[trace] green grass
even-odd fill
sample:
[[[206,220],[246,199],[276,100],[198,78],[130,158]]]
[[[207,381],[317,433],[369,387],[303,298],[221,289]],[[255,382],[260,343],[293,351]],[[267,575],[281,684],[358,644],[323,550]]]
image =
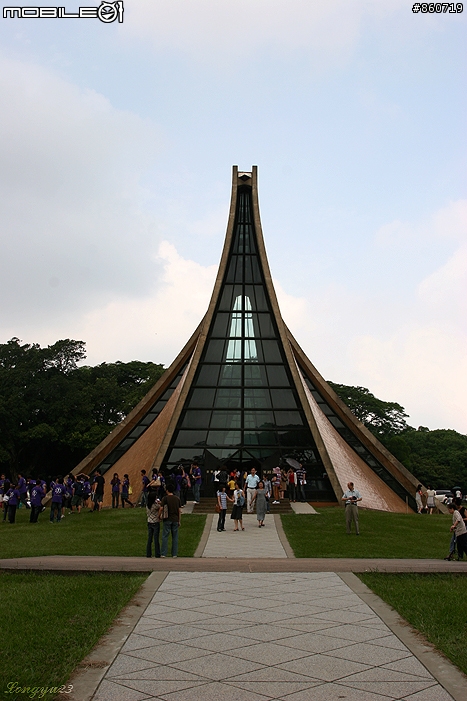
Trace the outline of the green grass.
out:
[[[22,687],[53,687],[65,684],[73,670],[90,651],[145,580],[146,575],[89,573],[70,576],[57,574],[33,573],[0,573],[0,591],[3,604],[0,643],[0,695],[4,697],[9,682],[16,682]],[[28,694],[8,693],[5,698],[29,698]],[[42,697],[50,700],[57,695],[48,693]]]
[[[448,554],[451,535],[448,531],[453,519],[448,515],[439,515],[395,514],[363,510],[359,511],[360,536],[346,534],[344,510],[339,508],[321,508],[318,515],[304,515],[288,514],[281,517],[285,532],[296,557],[325,558],[329,557],[348,558],[443,558]]]
[[[465,673],[467,673],[467,577],[462,574],[407,574],[366,573],[358,575],[362,581],[393,608]]]
[[[104,510],[99,513],[84,511],[80,514],[67,515],[60,523],[49,524],[49,509],[40,514],[38,524],[29,524],[30,512],[23,508],[17,511],[16,523],[12,524],[0,522],[0,558],[30,557],[50,555],[145,556],[146,550],[147,531],[146,510],[141,508]],[[206,520],[206,515],[183,515],[179,535],[179,557],[192,557],[200,540]]]

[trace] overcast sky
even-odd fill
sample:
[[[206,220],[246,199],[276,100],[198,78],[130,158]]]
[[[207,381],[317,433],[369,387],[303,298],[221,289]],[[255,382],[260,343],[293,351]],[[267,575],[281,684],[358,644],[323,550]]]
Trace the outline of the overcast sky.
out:
[[[97,19],[0,19],[0,246],[0,343],[14,336],[46,346],[63,337],[86,341],[88,364],[138,359],[170,364],[206,312],[219,261],[228,217],[232,164],[246,171],[258,164],[261,214],[269,260],[284,319],[307,354],[327,380],[368,387],[378,397],[404,405],[412,425],[454,429],[467,434],[467,376],[466,13],[416,14],[407,0],[125,0],[123,23],[104,24]],[[79,3],[61,2],[72,13]]]

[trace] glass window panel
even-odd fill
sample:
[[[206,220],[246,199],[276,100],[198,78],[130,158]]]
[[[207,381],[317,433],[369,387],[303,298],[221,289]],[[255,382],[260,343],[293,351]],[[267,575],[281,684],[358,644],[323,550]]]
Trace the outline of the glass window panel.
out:
[[[212,407],[214,402],[215,393],[215,389],[202,389],[198,388],[194,390],[192,396],[189,402],[189,407]]]
[[[167,463],[175,464],[177,465],[182,462],[191,462],[196,459],[200,459],[200,451],[196,449],[183,447],[177,447],[172,449],[169,453],[167,457]]]
[[[230,260],[226,277],[226,282],[230,283],[234,283],[236,280],[235,274],[236,276],[237,256],[233,255]]]
[[[208,362],[216,362],[220,363],[224,359],[223,354],[225,342],[224,340],[211,340],[207,345],[207,347],[204,360]]]
[[[244,341],[244,358],[245,362],[258,362],[262,360],[261,346],[259,342],[252,339],[248,339]]]
[[[330,416],[329,419],[333,426],[337,428],[343,428],[344,426],[344,425],[338,418],[334,416]]]
[[[210,430],[208,434],[208,446],[221,446],[230,445],[235,446],[240,445],[241,441],[241,432],[233,430],[217,431]]]
[[[130,438],[127,438],[121,442],[119,446],[120,449],[124,449],[127,450],[134,442],[134,440]]]
[[[241,411],[224,411],[214,410],[212,414],[210,427],[220,429],[237,429],[237,430],[241,428]]]
[[[147,427],[140,425],[133,429],[129,435],[129,437],[134,438],[138,438],[145,431]]]
[[[249,365],[244,365],[244,382],[245,386],[267,386],[267,382],[265,366],[254,364]]]
[[[312,446],[314,443],[310,431],[307,429],[303,429],[299,430],[281,431],[278,432],[280,444],[284,446],[298,446],[302,447],[307,446]]]
[[[241,408],[241,389],[219,389],[216,395],[215,406],[225,408]]]
[[[330,407],[326,404],[321,402],[319,405],[320,409],[322,410],[325,415],[329,416],[333,416],[335,414],[334,413]]]
[[[267,366],[267,372],[270,386],[289,386],[289,383],[286,372],[284,367],[280,365],[275,366]]]
[[[206,439],[207,431],[197,430],[180,430],[177,435],[174,444],[176,447],[185,446],[204,446],[206,443]]]
[[[244,446],[255,445],[267,445],[272,446],[277,445],[277,437],[274,431],[260,431],[262,432],[244,431]]]
[[[209,448],[209,452],[215,457],[220,460],[224,460],[229,458],[233,456],[240,451],[234,446],[233,448]]]
[[[271,401],[268,389],[244,389],[244,402],[245,408],[271,408]]]
[[[211,415],[210,411],[191,410],[187,410],[181,424],[182,428],[208,428]]]
[[[267,302],[266,297],[265,291],[262,285],[260,286],[254,286],[255,293],[256,305],[256,311],[268,311],[269,309]]]
[[[238,311],[234,311],[231,316],[228,333],[229,338],[242,338],[242,322],[241,301],[241,297],[238,297],[235,303],[234,308],[238,309]]]
[[[245,256],[245,282],[248,283],[252,283],[253,281],[251,262],[251,256]]]
[[[244,451],[245,459],[248,459],[248,454],[255,458],[261,461],[267,460],[270,457],[276,453],[276,448],[270,447],[272,448],[248,448],[248,451]]]
[[[220,366],[218,365],[202,365],[200,369],[198,378],[197,383],[198,385],[217,386]]]
[[[271,395],[273,407],[278,409],[287,408],[296,408],[296,402],[292,390],[288,389],[271,389]]]
[[[242,357],[241,351],[242,351],[242,340],[230,340],[227,342],[226,361],[241,361]]]
[[[244,418],[244,425],[245,429],[270,428],[274,428],[274,419],[272,411],[245,411]]]
[[[224,386],[224,385],[231,386],[241,386],[241,371],[242,369],[240,364],[222,365],[221,369],[219,381],[219,385]]]
[[[149,426],[154,420],[157,416],[159,414],[152,412],[150,412],[144,416],[139,422],[139,425],[145,426]]]
[[[270,314],[257,314],[259,324],[260,332],[261,337],[274,337],[276,336]]]
[[[269,340],[264,340],[262,343],[265,362],[271,363],[272,362],[281,362],[282,360],[280,350],[277,341]]]
[[[218,312],[215,319],[212,332],[212,337],[226,337],[228,331],[230,316],[228,313]]]
[[[287,427],[302,426],[303,424],[299,411],[276,411],[275,414],[276,425],[278,428],[283,427]]]
[[[252,255],[251,259],[251,263],[252,277],[251,281],[257,283],[261,283],[262,281],[260,270],[259,262],[257,257]]]

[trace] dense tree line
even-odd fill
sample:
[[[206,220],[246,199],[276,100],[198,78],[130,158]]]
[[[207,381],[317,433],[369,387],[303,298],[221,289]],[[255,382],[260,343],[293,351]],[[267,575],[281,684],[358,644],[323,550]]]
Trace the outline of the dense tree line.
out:
[[[408,416],[402,406],[393,402],[386,402],[377,398],[366,388],[349,386],[328,382],[331,386],[357,417],[424,485],[431,484],[436,488],[451,488],[458,485],[466,492],[467,488],[467,436],[450,429],[430,430],[422,425],[416,429],[406,422]]]
[[[164,366],[136,361],[129,362],[103,363],[94,367],[77,365],[85,358],[85,343],[73,340],[61,340],[43,349],[37,344],[24,344],[16,337],[0,345],[0,469],[14,477],[19,471],[32,476],[52,476],[69,471],[99,443],[131,410],[163,373]]]
[[[65,338],[43,349],[37,344],[24,344],[16,337],[0,345],[0,469],[15,478],[18,471],[35,476],[52,476],[69,471],[99,443],[134,407],[163,373],[163,366],[149,362],[105,363],[95,366],[78,365],[86,356],[85,343]],[[414,428],[407,423],[408,415],[400,404],[379,400],[366,388],[329,383],[353,412],[402,463],[424,484],[430,483],[439,488],[448,488],[458,484],[467,491],[467,436],[452,430],[430,430],[424,427]]]

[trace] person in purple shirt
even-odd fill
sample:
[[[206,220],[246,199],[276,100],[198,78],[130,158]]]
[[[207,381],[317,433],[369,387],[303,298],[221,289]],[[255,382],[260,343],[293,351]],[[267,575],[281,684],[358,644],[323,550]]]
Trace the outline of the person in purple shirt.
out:
[[[118,508],[120,493],[120,487],[121,481],[117,473],[114,473],[112,480],[111,479],[112,508]]]
[[[91,495],[92,491],[89,479],[86,475],[83,475],[84,480],[83,483],[83,506],[86,508],[88,505],[88,500]]]
[[[21,473],[18,473],[18,479],[17,488],[19,492],[20,496],[20,502],[26,506],[26,508],[30,508],[27,503],[27,484],[26,480]]]
[[[38,523],[38,517],[42,510],[42,500],[45,494],[41,481],[42,480],[36,480],[35,485],[30,487],[30,496],[31,506],[30,523]]]
[[[16,510],[20,501],[20,493],[16,485],[12,484],[6,493],[5,497],[6,496],[8,500],[8,517],[9,523],[15,523]]]
[[[147,505],[148,493],[148,485],[150,480],[149,479],[146,474],[146,470],[142,469],[144,470],[141,470],[142,480],[142,490],[140,503],[140,507],[144,507]]]
[[[52,498],[50,516],[50,522],[53,523],[54,521],[54,514],[56,518],[56,522],[60,522],[62,515],[62,505],[63,497],[66,492],[66,488],[62,477],[58,477],[52,488]]]
[[[5,479],[3,485],[2,490],[3,488],[3,521],[5,522],[8,515],[8,499],[6,499],[7,494],[9,489],[10,489],[10,481],[7,479]]]
[[[192,479],[193,490],[194,496],[194,503],[199,505],[200,499],[200,490],[202,479],[202,475],[201,470],[197,462],[191,464],[190,472]]]

